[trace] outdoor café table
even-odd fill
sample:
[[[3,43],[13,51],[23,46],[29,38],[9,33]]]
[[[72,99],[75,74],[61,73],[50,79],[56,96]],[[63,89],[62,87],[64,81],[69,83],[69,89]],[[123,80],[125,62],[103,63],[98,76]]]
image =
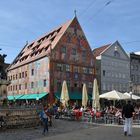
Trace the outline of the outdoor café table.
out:
[[[75,119],[78,120],[79,120],[81,116],[80,117],[80,113],[79,109],[77,109],[73,110],[73,111],[75,115]]]
[[[110,114],[106,114],[105,119],[106,119],[106,123],[107,123],[111,124],[115,122],[115,115],[113,114],[108,113]]]

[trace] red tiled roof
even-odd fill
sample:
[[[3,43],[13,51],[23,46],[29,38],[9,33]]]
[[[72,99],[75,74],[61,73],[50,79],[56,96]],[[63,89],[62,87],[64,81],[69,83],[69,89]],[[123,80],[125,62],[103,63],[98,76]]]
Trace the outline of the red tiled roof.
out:
[[[22,65],[31,61],[33,61],[47,55],[50,51],[52,49],[55,47],[61,37],[69,26],[70,24],[74,19],[70,20],[61,25],[47,33],[43,35],[37,39],[26,45],[21,51],[10,66],[9,69],[15,68],[16,67],[20,65]]]
[[[108,48],[111,44],[107,44],[107,45],[102,46],[93,50],[93,54],[95,58],[96,57],[100,55],[104,50]]]

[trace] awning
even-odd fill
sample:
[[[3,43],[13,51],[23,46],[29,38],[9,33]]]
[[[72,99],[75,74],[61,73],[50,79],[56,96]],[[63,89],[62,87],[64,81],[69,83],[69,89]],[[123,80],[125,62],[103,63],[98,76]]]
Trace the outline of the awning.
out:
[[[20,98],[18,99],[40,99],[47,95],[49,93],[45,92],[41,92],[43,93],[36,93],[32,94],[34,93],[30,94],[23,94],[25,95]]]
[[[23,96],[18,99],[22,100],[27,99],[27,96],[28,98],[29,94],[24,94]]]
[[[82,100],[82,93],[80,92],[75,92],[77,91],[73,92],[69,92],[69,98],[72,100]],[[54,95],[57,99],[60,99],[61,92],[55,92]],[[88,99],[91,100],[91,96],[88,95]]]
[[[16,100],[25,95],[23,94],[18,94],[14,95],[11,95],[7,96],[8,100]]]
[[[15,96],[9,95],[11,96],[7,96],[8,100],[12,100],[16,99],[21,100],[32,99],[36,99],[34,100],[39,99],[40,99],[47,95],[49,93],[45,92],[41,92],[43,93],[38,93],[24,94],[19,94]],[[21,97],[21,95],[22,95],[22,96]]]

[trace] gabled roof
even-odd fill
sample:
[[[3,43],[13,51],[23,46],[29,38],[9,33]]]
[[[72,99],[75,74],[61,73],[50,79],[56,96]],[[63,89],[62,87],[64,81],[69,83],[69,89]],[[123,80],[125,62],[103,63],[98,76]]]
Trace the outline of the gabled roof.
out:
[[[93,53],[94,57],[100,56],[101,55],[108,50],[108,49],[117,44],[120,48],[126,57],[129,59],[129,57],[120,44],[119,41],[115,41],[114,43],[105,45],[100,47],[93,50]]]
[[[24,47],[12,63],[9,67],[8,70],[13,69],[17,67],[25,64],[38,59],[46,56],[49,55],[50,51],[54,48],[60,39],[67,29],[71,23],[76,17],[74,18],[73,19],[68,21],[61,25],[49,32],[43,35],[30,43],[25,45]]]
[[[95,58],[96,57],[98,56],[112,44],[108,44],[103,46],[102,46],[98,48],[96,48],[93,50],[93,54]]]

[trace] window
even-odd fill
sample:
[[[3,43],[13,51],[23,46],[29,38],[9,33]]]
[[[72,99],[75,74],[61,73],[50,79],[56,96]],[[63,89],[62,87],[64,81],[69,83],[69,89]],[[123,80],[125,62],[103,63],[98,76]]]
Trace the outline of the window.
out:
[[[78,79],[78,74],[76,72],[74,75],[75,80],[76,79]]]
[[[21,90],[21,84],[19,84],[19,90]]]
[[[24,78],[24,72],[22,72],[22,78]]]
[[[84,57],[84,59],[87,55],[86,50],[83,50],[82,53],[82,57]]]
[[[44,79],[43,84],[45,88],[46,86],[46,79]]]
[[[78,74],[79,70],[78,66],[74,66],[74,72],[77,72]]]
[[[89,74],[93,74],[93,69],[91,68],[89,68]]]
[[[17,73],[16,75],[16,80],[17,78]]]
[[[121,73],[119,73],[119,78],[121,78]]]
[[[27,71],[25,71],[25,77],[27,77]]]
[[[62,64],[57,64],[57,70],[62,71]]]
[[[10,91],[10,86],[8,86],[8,91]]]
[[[88,85],[89,88],[92,88],[92,82],[89,82]]]
[[[67,47],[63,46],[61,48],[61,53],[66,53],[66,48]]]
[[[125,80],[126,77],[124,73],[122,76],[122,78],[124,78]]]
[[[70,35],[67,35],[67,42],[70,43],[71,42],[71,38]]]
[[[66,65],[66,71],[70,71],[70,65]]]
[[[72,55],[76,55],[77,53],[76,49],[74,48],[72,48],[72,52],[71,53]]]
[[[137,81],[135,82],[139,82],[139,75],[137,75],[136,78]]]
[[[136,71],[138,71],[138,65],[136,65]]]
[[[27,89],[27,83],[25,83],[25,89]]]
[[[13,92],[15,89],[15,85],[13,85]]]
[[[11,87],[11,92],[12,90],[12,85]]]
[[[15,75],[13,75],[13,80],[15,80]]]
[[[88,72],[87,68],[83,67],[83,73],[87,73]]]
[[[120,57],[120,55],[118,51],[114,51],[114,56],[116,57]]]
[[[21,73],[19,73],[19,78],[21,78]]]
[[[103,70],[103,76],[105,76],[105,70]]]
[[[34,73],[34,69],[31,70],[31,74],[33,77]]]
[[[31,88],[34,88],[34,82],[31,82]]]

